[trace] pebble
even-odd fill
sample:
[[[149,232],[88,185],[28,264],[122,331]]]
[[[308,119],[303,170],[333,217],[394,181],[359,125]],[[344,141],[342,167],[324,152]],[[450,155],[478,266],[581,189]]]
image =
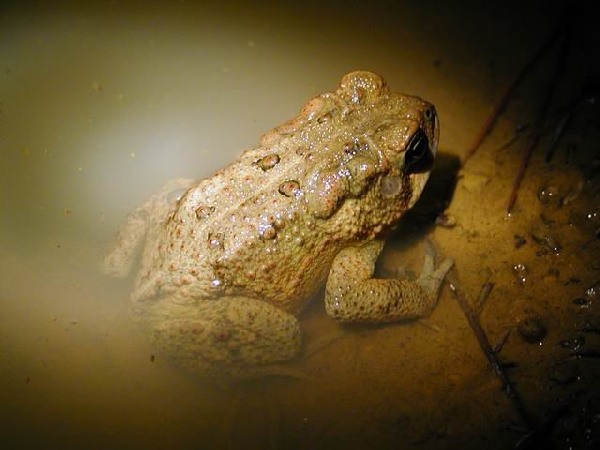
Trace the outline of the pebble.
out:
[[[446,228],[451,228],[455,226],[457,222],[455,217],[449,215],[445,213],[442,213],[436,217],[435,224]]]
[[[538,191],[538,197],[539,201],[543,204],[548,204],[552,200],[557,199],[559,192],[557,187],[552,185],[547,186],[542,186]]]
[[[470,172],[465,171],[463,174],[462,186],[469,192],[472,193],[478,193],[490,182],[490,178],[482,175]]]
[[[518,328],[519,333],[525,342],[532,344],[537,344],[543,341],[547,334],[547,329],[542,321],[541,317],[537,316],[529,316],[518,323],[517,330]]]

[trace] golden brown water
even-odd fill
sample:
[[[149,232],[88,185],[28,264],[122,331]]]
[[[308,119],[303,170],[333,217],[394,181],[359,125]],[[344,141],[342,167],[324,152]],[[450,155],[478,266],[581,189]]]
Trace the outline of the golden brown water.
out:
[[[393,276],[399,264],[418,269],[422,241],[428,232],[444,254],[454,256],[462,289],[473,302],[485,281],[496,283],[480,318],[493,346],[510,331],[500,355],[534,425],[542,423],[556,448],[593,448],[600,438],[599,337],[600,267],[600,167],[598,105],[585,101],[576,111],[549,164],[543,154],[562,114],[555,114],[529,168],[512,216],[504,212],[511,184],[528,140],[524,137],[502,150],[518,124],[531,124],[539,110],[556,51],[523,84],[486,143],[459,173],[459,162],[499,96],[553,27],[561,8],[547,3],[510,2],[478,3],[367,2],[230,5],[109,1],[87,6],[47,6],[15,2],[0,5],[0,425],[0,448],[122,449],[263,448],[416,448],[510,449],[528,430],[487,362],[453,295],[446,288],[434,313],[424,321],[380,327],[340,327],[327,317],[320,299],[300,318],[308,341],[343,328],[344,337],[312,356],[289,364],[308,379],[268,379],[225,388],[198,381],[159,356],[127,317],[132,280],[116,281],[104,276],[100,267],[104,249],[126,214],[171,178],[204,178],[256,143],[261,133],[294,116],[313,95],[335,88],[343,73],[364,68],[384,75],[392,89],[417,94],[435,104],[443,125],[435,172],[415,212],[408,214],[380,261],[380,273]],[[554,108],[580,95],[584,79],[599,75],[591,51],[599,44],[582,15],[576,24],[575,47]],[[525,342],[516,324],[537,315],[549,332],[540,345]],[[447,202],[455,227],[434,226],[433,219]],[[548,248],[550,235],[562,248],[559,254]]]

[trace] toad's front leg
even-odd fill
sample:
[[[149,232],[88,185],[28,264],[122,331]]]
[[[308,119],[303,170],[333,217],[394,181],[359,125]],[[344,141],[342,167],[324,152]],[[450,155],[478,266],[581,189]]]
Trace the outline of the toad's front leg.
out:
[[[379,279],[373,278],[375,262],[383,247],[384,241],[376,240],[359,247],[350,247],[342,250],[336,257],[332,265],[327,284],[325,301],[328,314],[336,320],[346,322],[389,322],[429,315],[435,306],[443,279],[452,266],[454,261],[450,258],[445,259],[435,270],[433,248],[428,244],[420,276],[413,282],[403,279]]]

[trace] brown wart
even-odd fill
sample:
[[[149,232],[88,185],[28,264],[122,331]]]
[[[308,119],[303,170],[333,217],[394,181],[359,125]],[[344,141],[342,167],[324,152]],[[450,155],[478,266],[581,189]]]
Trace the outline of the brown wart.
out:
[[[299,192],[300,188],[300,185],[298,181],[294,180],[287,180],[280,184],[278,191],[281,194],[285,196],[290,197],[295,194]]]
[[[280,157],[276,154],[272,154],[267,156],[266,156],[258,160],[254,163],[256,165],[264,171],[267,171],[271,169],[280,162]]]

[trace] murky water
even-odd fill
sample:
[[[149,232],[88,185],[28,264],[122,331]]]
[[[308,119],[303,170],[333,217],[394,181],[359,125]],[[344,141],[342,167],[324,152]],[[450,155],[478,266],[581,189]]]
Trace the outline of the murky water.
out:
[[[429,233],[443,253],[454,256],[462,288],[473,303],[484,281],[495,283],[480,319],[492,345],[503,343],[500,355],[529,415],[558,448],[592,448],[600,440],[599,337],[600,267],[600,159],[597,91],[581,88],[599,72],[588,52],[599,44],[582,16],[578,17],[574,47],[544,138],[528,169],[513,214],[504,212],[511,185],[528,140],[525,135],[507,147],[517,125],[531,125],[538,113],[555,59],[550,55],[522,84],[486,143],[461,171],[460,160],[500,95],[554,25],[561,6],[523,2],[434,4],[369,2],[230,5],[109,1],[86,6],[76,3],[53,7],[16,2],[0,5],[0,415],[2,448],[179,448],[510,448],[527,433],[526,425],[487,362],[454,297],[446,287],[433,314],[423,321],[396,325],[342,327],[329,320],[319,297],[300,319],[308,341],[343,329],[345,336],[307,359],[289,362],[304,378],[267,379],[226,387],[199,381],[160,357],[127,316],[132,280],[114,281],[100,270],[104,250],[126,214],[171,178],[204,178],[256,143],[261,134],[295,115],[313,95],[335,88],[342,74],[360,67],[384,75],[393,90],[417,94],[435,104],[442,124],[440,149],[433,176],[416,210],[408,214],[379,262],[380,273],[394,276],[399,264],[418,269],[422,241]],[[549,164],[543,161],[550,137],[565,114],[556,108],[584,92],[587,100],[578,104]],[[455,226],[435,226],[434,217],[447,206]],[[517,324],[540,334],[542,344],[526,342]]]

